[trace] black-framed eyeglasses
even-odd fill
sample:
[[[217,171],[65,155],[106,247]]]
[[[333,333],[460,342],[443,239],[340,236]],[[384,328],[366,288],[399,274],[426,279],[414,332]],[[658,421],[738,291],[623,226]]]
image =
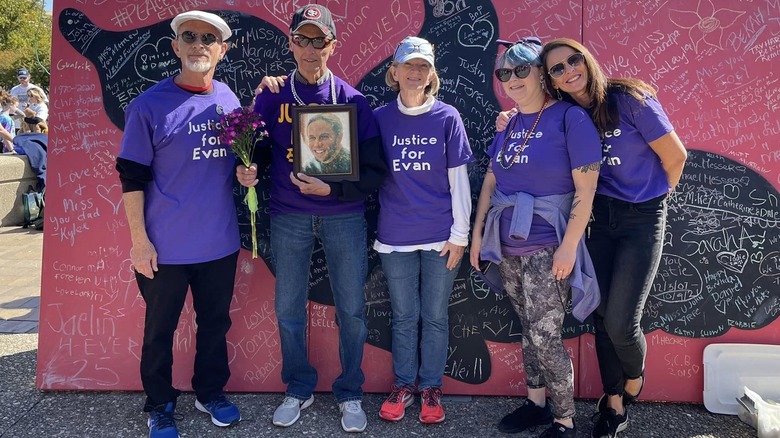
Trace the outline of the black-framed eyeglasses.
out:
[[[584,55],[578,52],[571,55],[565,60],[561,62],[555,64],[548,69],[548,74],[553,78],[559,78],[565,73],[566,69],[566,65],[574,68],[580,65],[584,62]]]
[[[311,43],[313,48],[319,50],[324,48],[329,45],[332,40],[325,37],[316,37],[312,38],[297,34],[294,34],[291,39],[294,44],[300,47],[305,48]]]
[[[527,63],[521,64],[513,68],[499,68],[494,71],[495,75],[497,79],[501,82],[508,82],[511,78],[512,72],[517,77],[521,79],[527,78],[529,76],[531,69],[531,65]]]
[[[190,31],[184,31],[179,35],[183,41],[187,44],[192,44],[199,40],[202,44],[206,46],[210,46],[216,42],[219,42],[220,40],[215,34],[209,33],[200,34]]]

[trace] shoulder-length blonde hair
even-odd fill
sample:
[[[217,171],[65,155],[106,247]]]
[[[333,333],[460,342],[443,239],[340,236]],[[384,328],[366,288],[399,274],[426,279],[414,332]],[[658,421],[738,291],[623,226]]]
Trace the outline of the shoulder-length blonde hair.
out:
[[[545,83],[549,90],[554,90],[552,78],[548,73],[546,59],[550,52],[559,47],[568,47],[575,51],[583,54],[587,73],[586,91],[591,100],[592,114],[593,120],[600,132],[604,132],[617,125],[619,116],[615,107],[608,97],[610,92],[622,92],[628,94],[641,102],[648,96],[655,96],[656,90],[651,86],[640,79],[632,78],[610,78],[606,76],[596,59],[586,47],[577,41],[569,38],[560,38],[549,41],[545,44],[540,55],[543,63]],[[576,103],[568,93],[559,90],[566,100]]]
[[[42,93],[40,89],[34,88],[32,88],[27,91],[28,96],[30,95],[34,95],[43,103],[45,99],[44,98]]]

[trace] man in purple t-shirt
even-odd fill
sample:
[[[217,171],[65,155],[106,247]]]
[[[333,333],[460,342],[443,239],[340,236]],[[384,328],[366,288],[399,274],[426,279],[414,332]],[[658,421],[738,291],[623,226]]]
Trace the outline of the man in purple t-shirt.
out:
[[[197,314],[197,345],[192,382],[198,410],[210,414],[212,423],[223,428],[241,420],[239,410],[224,396],[223,389],[230,376],[226,337],[231,321],[229,313],[240,241],[232,191],[235,158],[226,145],[220,144],[216,126],[222,116],[240,105],[234,93],[224,84],[213,80],[216,63],[224,57],[232,31],[220,16],[199,11],[191,11],[177,15],[170,24],[177,37],[172,42],[173,50],[182,62],[181,73],[156,84],[136,98],[127,108],[125,128],[117,166],[123,189],[123,198],[133,245],[130,254],[138,285],[146,305],[141,363],[141,380],[147,397],[144,409],[149,415],[150,437],[176,437],[175,408],[179,391],[172,386],[173,338],[187,293],[191,289],[194,308]]]
[[[379,188],[387,172],[378,128],[366,98],[328,69],[327,62],[335,47],[336,32],[331,13],[325,6],[310,4],[299,9],[292,17],[289,46],[298,66],[280,87],[272,78],[263,79],[270,90],[257,96],[255,110],[266,120],[269,137],[263,146],[271,149],[270,187],[271,247],[276,278],[275,304],[282,349],[282,380],[287,386],[284,400],[274,413],[273,424],[282,427],[292,426],[300,417],[300,411],[311,405],[318,372],[309,362],[306,343],[307,309],[306,305],[310,265],[315,239],[319,238],[325,251],[339,328],[339,349],[342,371],[331,386],[341,412],[341,427],[348,432],[362,432],[368,423],[361,404],[364,375],[361,368],[364,344],[368,333],[365,314],[364,284],[367,274],[367,228],[364,214],[366,197]],[[359,181],[326,182],[303,173],[293,174],[291,106],[350,103],[356,107]],[[248,168],[239,165],[236,174],[239,182],[246,187],[257,184],[257,167],[253,165]]]

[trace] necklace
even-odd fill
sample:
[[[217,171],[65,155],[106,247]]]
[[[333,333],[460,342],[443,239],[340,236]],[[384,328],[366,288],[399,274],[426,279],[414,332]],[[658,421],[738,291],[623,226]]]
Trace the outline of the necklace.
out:
[[[542,106],[529,132],[524,137],[522,145],[517,150],[513,157],[507,162],[505,163],[506,149],[517,121],[523,115],[518,111],[506,136],[501,150],[501,154],[499,157],[499,163],[503,169],[508,170],[513,166],[520,153],[526,149],[530,137],[532,137],[537,126],[549,100],[549,97],[546,95]],[[521,128],[522,126],[522,120],[521,122]]]
[[[296,80],[295,77],[298,69],[294,69],[291,75],[292,79],[290,84],[292,93],[294,98],[299,105],[304,106],[306,105],[298,95],[296,91],[295,84]],[[330,82],[330,91],[332,104],[337,104],[336,98],[335,83],[333,78],[332,73],[329,72],[330,76],[329,80]]]

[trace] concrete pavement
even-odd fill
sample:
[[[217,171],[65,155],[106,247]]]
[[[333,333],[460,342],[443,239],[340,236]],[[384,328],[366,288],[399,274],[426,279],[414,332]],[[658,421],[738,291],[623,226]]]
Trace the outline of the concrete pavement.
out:
[[[20,227],[0,227],[0,333],[37,333],[39,313],[42,245],[44,232]]]
[[[42,232],[25,230],[19,227],[0,228],[0,401],[0,437],[147,437],[146,415],[141,412],[143,394],[136,392],[42,392],[35,389],[35,373],[40,280]],[[315,403],[303,412],[298,423],[285,429],[271,425],[270,419],[281,398],[280,394],[230,394],[230,398],[241,408],[243,421],[235,427],[223,429],[213,426],[206,415],[194,410],[194,395],[187,393],[180,398],[177,412],[184,417],[178,423],[181,437],[325,437],[354,435],[364,437],[481,437],[510,436],[498,432],[495,427],[502,416],[516,408],[522,400],[511,397],[451,397],[444,400],[448,420],[439,425],[422,425],[417,419],[419,401],[407,410],[407,416],[397,424],[380,420],[376,414],[386,394],[367,394],[363,405],[369,417],[369,426],[363,434],[346,434],[340,428],[337,407],[330,393],[317,393]],[[756,437],[755,431],[732,416],[710,414],[702,405],[673,403],[643,403],[629,410],[629,428],[619,437],[722,438]],[[595,400],[576,400],[578,437],[589,437]],[[544,429],[538,428],[533,431],[514,435],[522,438],[538,436]]]

